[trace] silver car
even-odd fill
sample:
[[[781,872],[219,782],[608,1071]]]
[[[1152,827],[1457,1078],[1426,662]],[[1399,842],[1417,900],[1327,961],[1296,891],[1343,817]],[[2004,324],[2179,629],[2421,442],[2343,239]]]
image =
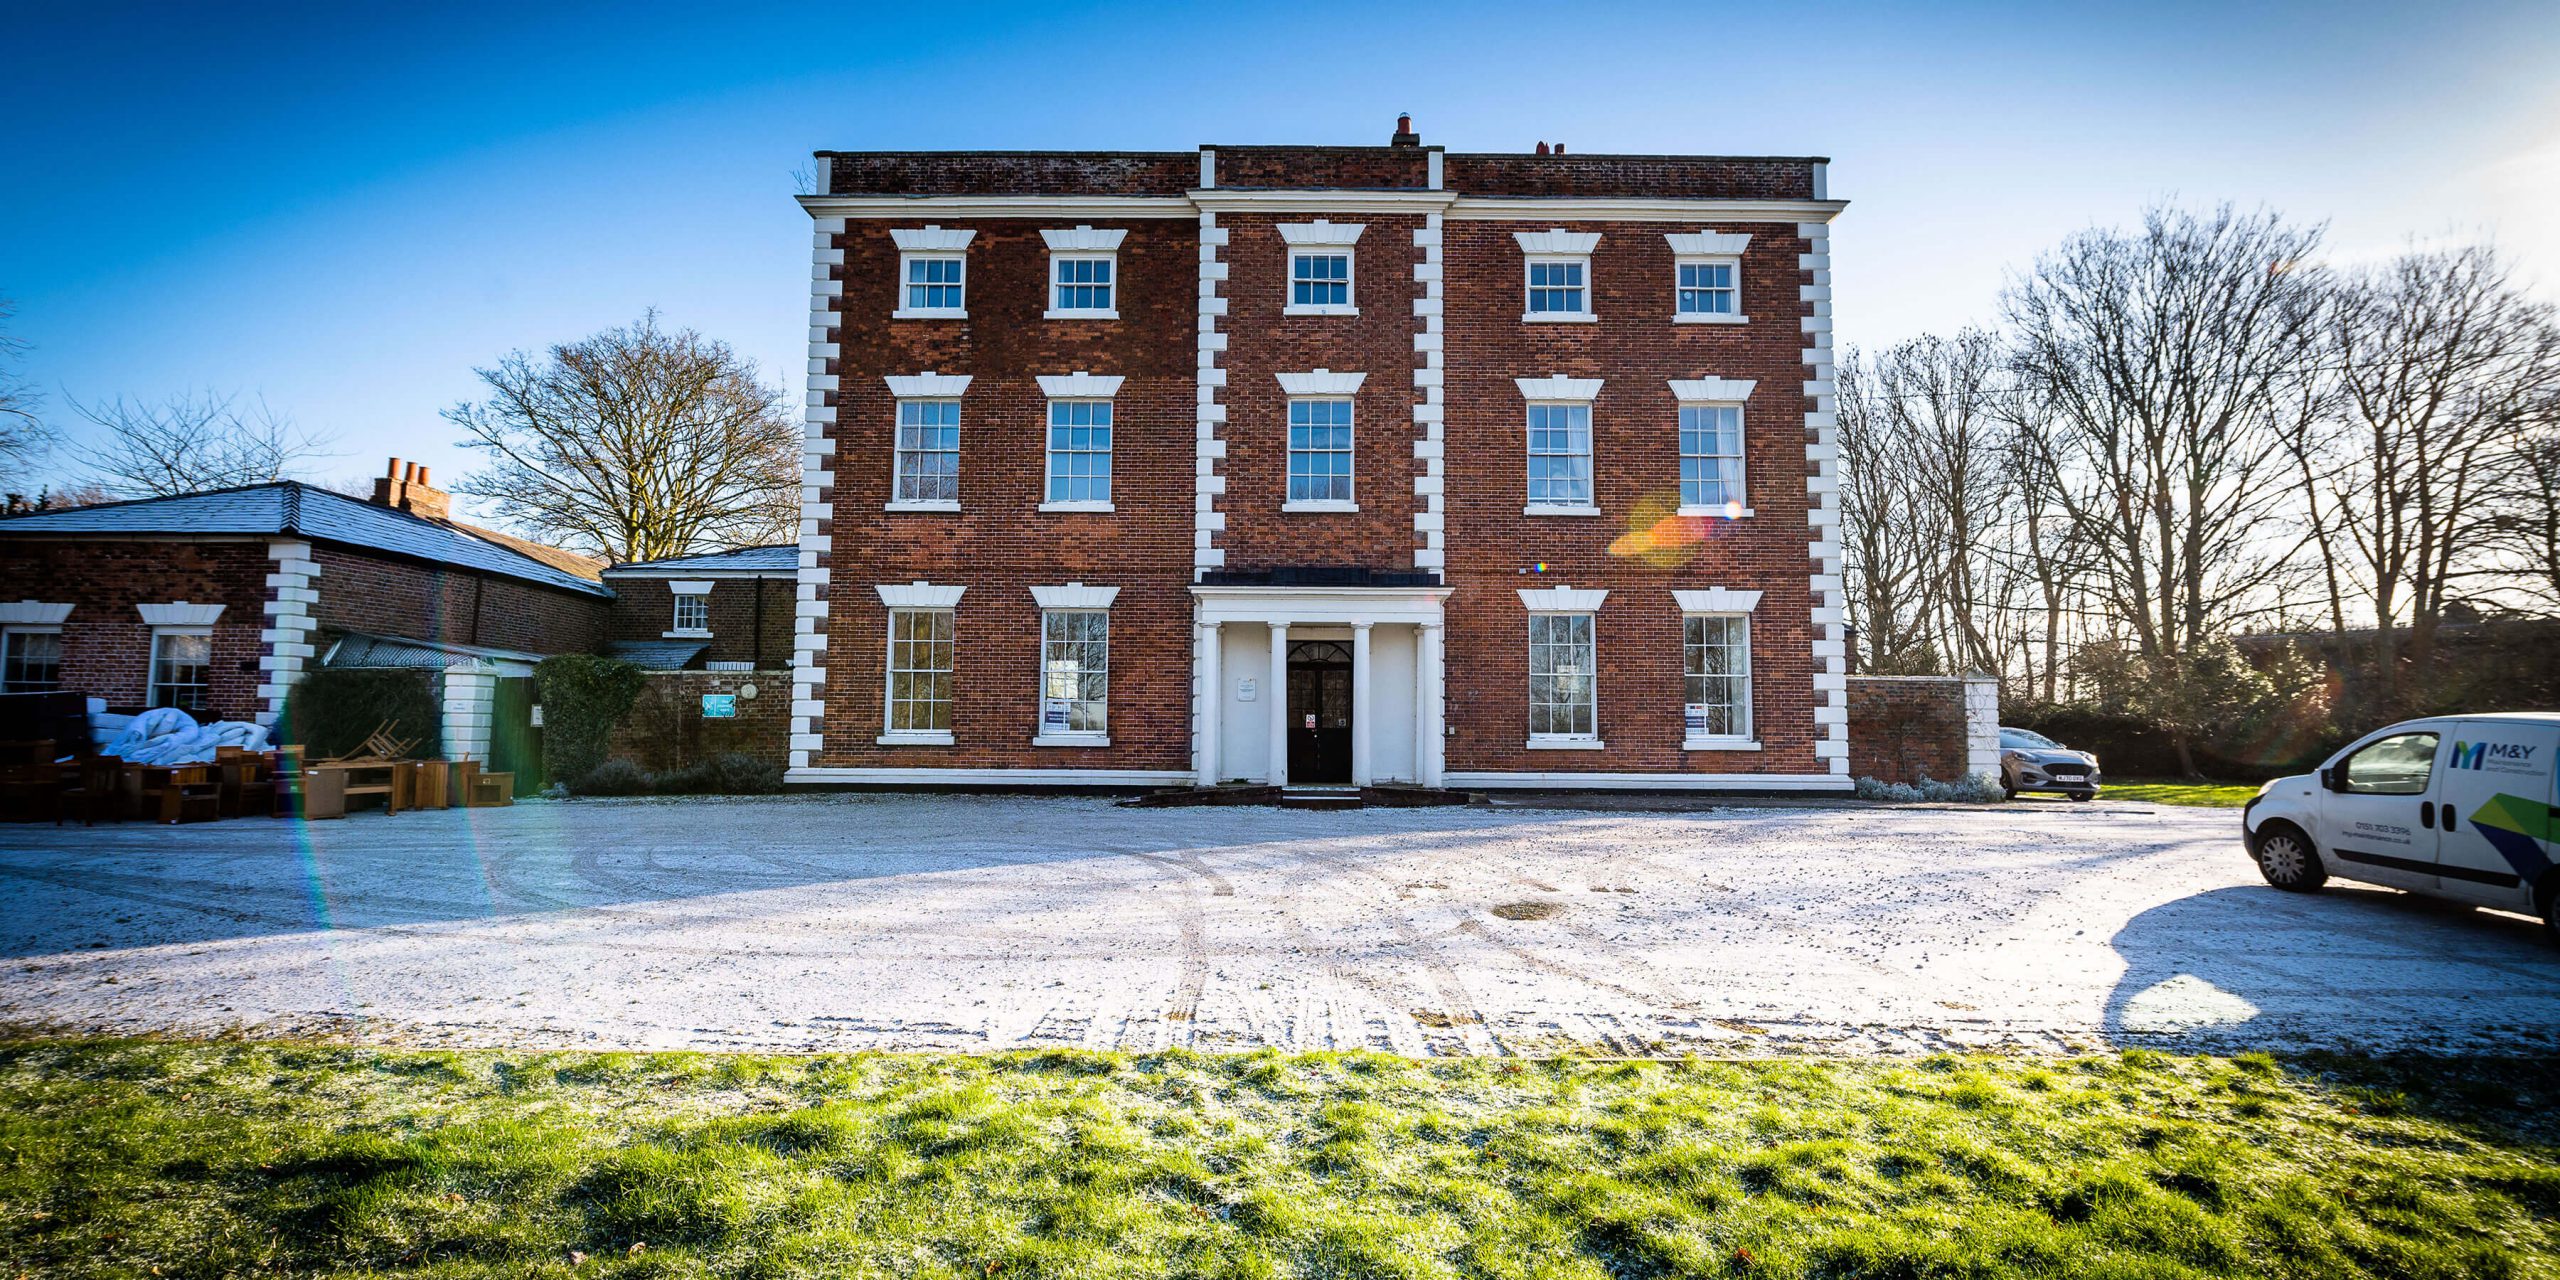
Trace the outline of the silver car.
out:
[[[2067,795],[2074,801],[2089,801],[2097,794],[2102,779],[2097,756],[2091,753],[2070,749],[2032,730],[2003,726],[1998,729],[2001,752],[2001,785],[2008,798],[2013,799],[2021,792],[2055,792]]]

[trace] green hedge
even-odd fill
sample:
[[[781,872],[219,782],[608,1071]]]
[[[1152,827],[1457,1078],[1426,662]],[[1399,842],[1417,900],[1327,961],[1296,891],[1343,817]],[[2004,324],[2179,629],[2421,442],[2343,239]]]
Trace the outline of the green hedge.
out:
[[[408,754],[429,759],[442,755],[442,719],[436,672],[404,668],[322,668],[306,673],[290,690],[279,721],[277,736],[282,742],[304,746],[307,758],[320,759],[358,752],[369,735],[383,726],[392,738],[416,741]]]
[[[631,710],[646,683],[642,669],[632,663],[592,655],[572,654],[545,659],[535,669],[543,715],[545,769],[552,778],[579,779],[595,770],[605,760],[613,730]]]

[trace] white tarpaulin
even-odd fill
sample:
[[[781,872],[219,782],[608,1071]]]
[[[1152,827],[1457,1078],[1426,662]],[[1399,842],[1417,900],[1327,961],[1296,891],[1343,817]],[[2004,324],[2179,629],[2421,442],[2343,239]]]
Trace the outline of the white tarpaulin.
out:
[[[132,764],[169,765],[213,762],[220,747],[235,747],[259,752],[268,748],[268,728],[251,722],[221,721],[201,725],[184,711],[173,708],[157,708],[132,717],[120,733],[102,747],[102,754],[117,756]]]

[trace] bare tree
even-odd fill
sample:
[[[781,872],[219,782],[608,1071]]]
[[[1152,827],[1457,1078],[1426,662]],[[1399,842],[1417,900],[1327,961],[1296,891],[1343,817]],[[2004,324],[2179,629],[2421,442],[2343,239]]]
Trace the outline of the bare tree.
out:
[[[2560,429],[2548,425],[2527,435],[2519,442],[2513,499],[2495,519],[2502,567],[2519,588],[2520,594],[2548,613],[2560,613]],[[2546,418],[2560,417],[2560,386],[2545,394]]]
[[[2162,682],[2209,676],[2189,655],[2266,604],[2292,562],[2268,530],[2287,516],[2294,476],[2280,427],[2310,365],[2324,293],[2322,271],[2309,260],[2321,235],[2268,214],[2242,216],[2226,207],[2206,215],[2155,208],[2136,234],[2096,229],[2073,237],[2009,290],[2003,304],[2015,332],[2014,370],[2051,425],[2033,439],[2046,454],[2059,510],[2089,557],[2089,588]],[[2175,735],[2182,766],[2194,772],[2190,734]]]
[[[118,399],[93,405],[70,400],[71,408],[94,427],[95,441],[74,453],[98,486],[119,498],[166,496],[298,478],[308,463],[329,455],[331,437],[301,429],[259,400],[242,407],[236,396],[186,392],[160,401]]]
[[[1928,634],[1927,583],[1930,529],[1912,514],[1916,500],[1910,443],[1895,433],[1872,386],[1871,362],[1853,348],[1844,353],[1836,367],[1841,530],[1844,547],[1844,597],[1853,637],[1855,669],[1870,674],[1932,674],[1943,667]]]
[[[0,296],[0,484],[15,485],[36,468],[54,443],[52,433],[36,413],[43,397],[18,368],[29,343],[9,331],[8,324],[15,314],[15,303]]]
[[[2550,307],[2519,292],[2493,248],[2475,246],[2440,252],[2414,251],[2344,282],[2323,334],[2337,384],[2335,425],[2325,438],[2318,478],[2337,534],[2323,548],[2344,566],[2329,571],[2360,585],[2373,610],[2376,716],[2391,717],[2424,702],[2438,630],[2461,585],[2494,572],[2488,557],[2500,516],[2510,515],[2529,460],[2519,448],[2548,408],[2549,389],[2560,382],[2560,336]]]
[[[458,405],[444,415],[470,434],[464,445],[488,453],[492,465],[467,477],[458,490],[500,502],[499,520],[535,537],[618,561],[654,559],[722,546],[781,540],[796,524],[802,431],[785,412],[780,391],[761,382],[753,365],[692,330],[662,330],[653,310],[635,324],[553,347],[544,360],[520,351],[479,373],[491,391],[488,400]]]

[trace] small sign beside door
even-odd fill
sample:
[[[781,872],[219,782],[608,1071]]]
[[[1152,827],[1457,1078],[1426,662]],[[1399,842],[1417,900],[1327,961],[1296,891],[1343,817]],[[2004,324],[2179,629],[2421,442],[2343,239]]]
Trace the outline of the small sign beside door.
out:
[[[701,696],[701,713],[705,719],[729,719],[737,717],[736,695],[731,693],[706,693]]]
[[[1257,700],[1258,687],[1256,679],[1240,676],[1235,683],[1235,697],[1238,702],[1252,702]]]
[[[1314,713],[1308,713],[1303,717],[1305,729],[1312,731],[1316,729],[1318,724],[1318,716]]]
[[[1069,731],[1069,700],[1060,698],[1048,698],[1043,700],[1042,719],[1042,732],[1047,733],[1064,733]]]

